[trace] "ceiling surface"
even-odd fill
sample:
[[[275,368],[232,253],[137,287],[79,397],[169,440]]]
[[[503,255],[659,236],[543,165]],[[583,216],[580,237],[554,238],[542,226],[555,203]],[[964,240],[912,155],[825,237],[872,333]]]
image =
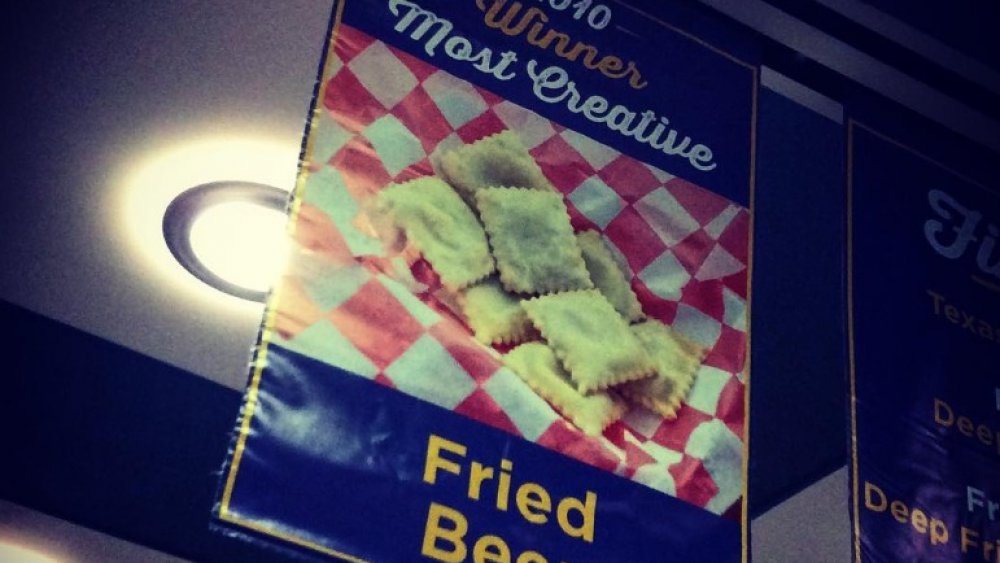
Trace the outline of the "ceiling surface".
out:
[[[199,174],[179,175],[179,180],[210,178],[214,166],[226,177],[244,165],[250,175],[290,189],[295,176],[299,147],[325,37],[332,1],[309,0],[255,3],[230,1],[112,2],[42,2],[18,3],[4,19],[4,129],[3,170],[0,209],[0,298],[234,388],[243,387],[248,352],[257,332],[262,306],[222,295],[202,285],[169,259],[162,238],[138,239],[137,231],[157,233],[165,201],[162,187],[142,183],[149,169],[195,166]],[[274,147],[268,168],[261,170],[257,159],[260,146]],[[223,147],[247,147],[245,163],[235,154]]]

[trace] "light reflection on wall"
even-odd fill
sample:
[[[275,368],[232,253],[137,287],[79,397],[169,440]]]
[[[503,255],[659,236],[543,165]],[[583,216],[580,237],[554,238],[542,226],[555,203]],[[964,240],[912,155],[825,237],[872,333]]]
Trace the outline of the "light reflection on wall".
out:
[[[267,290],[282,270],[288,255],[289,246],[285,231],[287,217],[283,211],[243,202],[231,202],[214,205],[205,209],[193,223],[190,234],[192,248],[199,261],[219,276],[240,287],[262,292]]]
[[[0,561],[10,563],[68,563],[32,548],[11,543],[4,540],[0,539]]]

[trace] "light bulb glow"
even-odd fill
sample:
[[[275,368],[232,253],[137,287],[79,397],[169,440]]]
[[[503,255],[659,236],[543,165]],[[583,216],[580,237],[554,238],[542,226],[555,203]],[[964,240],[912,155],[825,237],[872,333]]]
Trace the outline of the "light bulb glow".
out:
[[[278,210],[247,202],[228,202],[213,205],[203,210],[194,221],[190,234],[192,250],[199,261],[216,275],[237,286],[260,292],[267,291],[280,273],[287,259],[289,246],[285,230],[286,215]]]

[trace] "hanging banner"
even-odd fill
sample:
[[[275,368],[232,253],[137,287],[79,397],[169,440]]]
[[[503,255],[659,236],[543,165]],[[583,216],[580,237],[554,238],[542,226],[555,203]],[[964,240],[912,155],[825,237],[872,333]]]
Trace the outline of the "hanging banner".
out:
[[[270,299],[231,453],[224,469],[216,515],[218,525],[232,533],[311,556],[354,561],[720,563],[745,557],[741,513],[744,485],[749,251],[757,72],[746,44],[681,3],[467,0],[336,1],[331,37],[305,147],[299,184],[290,207],[294,254]]]
[[[1000,212],[1000,186],[982,182],[912,146],[853,120],[849,126],[849,216],[852,467],[854,558],[855,562],[1000,562],[1000,369]]]

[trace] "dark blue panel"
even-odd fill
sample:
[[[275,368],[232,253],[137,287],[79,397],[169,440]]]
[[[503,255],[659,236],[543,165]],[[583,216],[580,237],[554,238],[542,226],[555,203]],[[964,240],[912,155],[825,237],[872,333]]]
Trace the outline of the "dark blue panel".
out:
[[[749,494],[752,516],[760,513],[844,463],[845,397],[844,275],[843,244],[844,220],[843,126],[767,89],[762,89],[760,99],[758,182],[755,196],[754,253],[752,292],[752,361]]]

